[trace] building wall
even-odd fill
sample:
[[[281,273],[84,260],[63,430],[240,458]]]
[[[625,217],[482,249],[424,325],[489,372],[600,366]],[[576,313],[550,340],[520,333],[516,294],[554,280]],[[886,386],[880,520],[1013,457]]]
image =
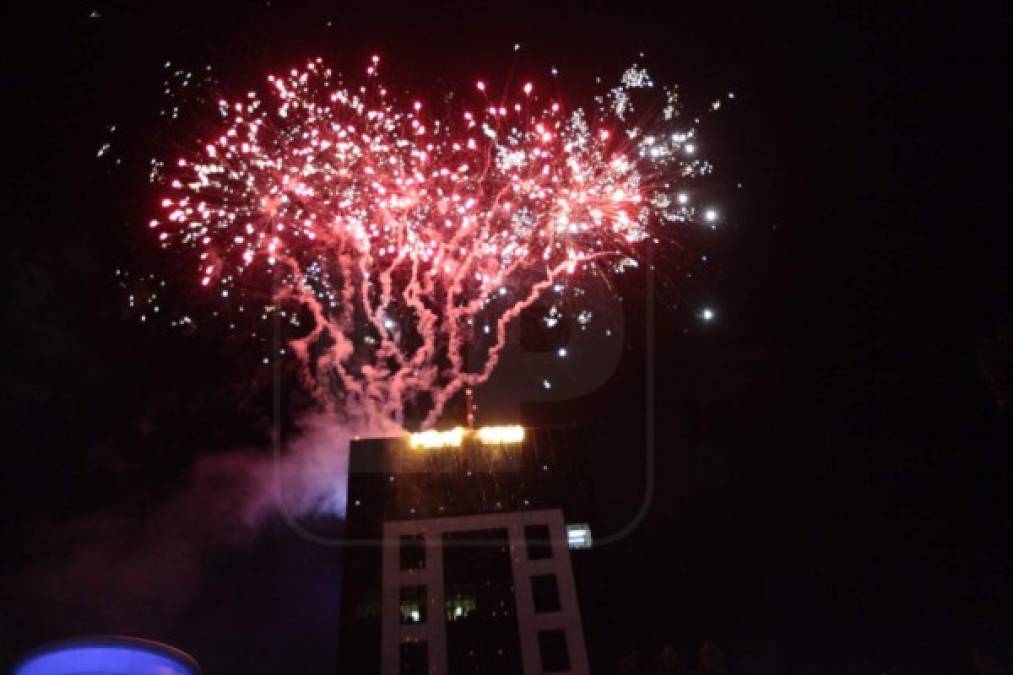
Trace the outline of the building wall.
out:
[[[401,644],[407,642],[425,642],[428,647],[428,671],[430,675],[449,675],[443,563],[445,534],[503,528],[508,532],[516,617],[519,634],[521,661],[524,675],[534,675],[546,672],[583,674],[589,672],[579,607],[562,512],[558,509],[548,510],[485,514],[390,522],[384,523],[383,571],[381,613],[382,636],[381,647],[381,672],[385,675],[399,674]],[[403,625],[400,621],[400,600],[402,587],[425,585],[428,608],[424,623]],[[539,635],[547,632],[562,633],[565,637],[568,669],[547,671],[543,666]],[[531,582],[533,575],[555,575],[559,598],[559,610],[540,614],[535,611]],[[401,570],[399,542],[404,535],[421,535],[425,543],[425,563],[424,568]],[[541,525],[548,526],[551,558],[529,559],[525,526]]]
[[[388,668],[400,658],[400,641],[415,639],[443,643],[449,635],[470,637],[465,624],[444,621],[444,598],[434,596],[448,587],[446,575],[463,556],[456,547],[448,556],[445,535],[486,530],[492,525],[503,532],[511,550],[496,559],[496,578],[513,585],[513,611],[533,619],[508,631],[503,623],[483,634],[494,635],[514,631],[509,639],[518,644],[519,662],[510,673],[540,673],[538,630],[564,630],[570,669],[555,672],[586,673],[589,658],[594,669],[606,672],[615,662],[609,644],[615,629],[613,608],[607,600],[609,586],[596,549],[570,551],[566,545],[564,522],[589,522],[596,527],[589,480],[586,475],[588,440],[578,428],[528,428],[524,443],[490,455],[488,449],[469,447],[422,451],[409,448],[404,438],[375,438],[356,440],[351,444],[342,589],[342,617],[338,648],[338,673],[364,675],[399,672]],[[406,586],[413,577],[427,586],[427,624],[402,625],[399,620],[399,591],[387,591],[397,585]],[[430,528],[425,540],[427,569],[410,574],[399,569],[400,534],[417,532],[420,527]],[[550,615],[532,612],[530,577],[534,574],[555,574],[561,610]],[[527,560],[524,542],[525,524],[549,524],[553,549],[551,560]],[[462,670],[434,650],[426,672],[454,675]],[[391,646],[383,646],[383,635],[398,636]],[[581,619],[576,594],[580,593],[580,603],[589,614]],[[444,626],[427,625],[442,620]]]

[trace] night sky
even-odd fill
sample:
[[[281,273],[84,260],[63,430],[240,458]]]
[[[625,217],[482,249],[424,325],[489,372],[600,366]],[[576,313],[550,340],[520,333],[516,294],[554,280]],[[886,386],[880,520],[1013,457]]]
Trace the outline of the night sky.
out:
[[[4,466],[0,488],[0,668],[37,643],[79,634],[126,633],[163,640],[191,652],[209,673],[334,673],[341,550],[309,544],[276,521],[248,530],[230,516],[230,483],[194,493],[194,468],[225,452],[269,452],[273,389],[259,349],[212,322],[193,333],[140,322],[117,283],[116,268],[174,274],[143,227],[157,201],[142,165],[155,138],[165,60],[196,69],[210,63],[221,81],[246,89],[269,72],[319,56],[351,72],[379,51],[391,78],[416,91],[469,86],[478,77],[542,78],[556,65],[562,89],[587,98],[595,75],[612,80],[642,52],[659,82],[677,82],[691,111],[733,90],[736,102],[708,120],[701,133],[718,171],[709,184],[725,215],[717,232],[689,237],[661,263],[655,334],[657,472],[652,507],[644,524],[627,540],[604,549],[623,622],[615,632],[620,651],[652,653],[667,642],[692,663],[701,640],[715,639],[735,673],[974,673],[972,647],[1013,668],[1013,445],[1009,412],[1002,412],[978,365],[978,344],[1013,325],[1013,237],[1009,223],[1009,11],[915,3],[904,9],[831,2],[793,11],[764,4],[669,3],[663,8],[604,2],[518,3],[362,4],[275,1],[243,3],[40,3],[5,23],[3,259],[5,286]],[[621,366],[605,387],[582,400],[530,410],[537,420],[597,425],[605,449],[592,460],[604,505],[621,523],[642,493],[644,367],[643,278],[636,272],[621,286],[628,324]],[[292,384],[285,415],[308,405]],[[698,319],[703,306],[715,307],[715,321]]]

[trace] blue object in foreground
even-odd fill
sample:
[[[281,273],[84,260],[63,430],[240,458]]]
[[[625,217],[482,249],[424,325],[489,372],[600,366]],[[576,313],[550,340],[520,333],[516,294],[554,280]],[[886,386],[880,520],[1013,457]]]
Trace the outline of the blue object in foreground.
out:
[[[160,643],[136,638],[124,637],[96,637],[77,639],[45,645],[27,655],[13,668],[12,675],[200,675],[200,669],[196,661],[184,652]]]

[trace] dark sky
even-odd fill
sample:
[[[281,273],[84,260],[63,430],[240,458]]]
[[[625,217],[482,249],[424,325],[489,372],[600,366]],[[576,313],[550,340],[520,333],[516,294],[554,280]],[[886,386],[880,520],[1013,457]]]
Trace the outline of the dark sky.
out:
[[[670,260],[657,318],[657,490],[649,518],[631,539],[606,550],[625,624],[616,634],[623,647],[650,649],[669,641],[688,655],[708,636],[722,644],[736,672],[971,673],[973,645],[1009,661],[1013,619],[1012,435],[977,367],[977,341],[1013,323],[1013,239],[1009,224],[1009,9],[918,3],[892,10],[887,3],[812,3],[803,10],[723,3],[553,3],[551,8],[515,3],[412,3],[150,3],[35,3],[27,15],[6,18],[3,256],[6,337],[0,568],[0,667],[37,642],[83,633],[126,632],[166,640],[194,653],[209,673],[276,673],[281,659],[294,659],[287,672],[333,672],[340,551],[310,545],[281,526],[232,533],[208,525],[225,506],[182,497],[197,459],[242,447],[266,448],[272,396],[257,353],[215,327],[186,335],[137,322],[112,274],[119,267],[167,271],[140,226],[155,197],[131,162],[146,156],[165,60],[195,67],[210,63],[223,81],[249,87],[267,72],[319,55],[351,71],[377,50],[402,85],[437,90],[497,74],[540,77],[553,64],[579,97],[596,74],[613,77],[644,49],[659,80],[678,82],[691,108],[734,90],[736,105],[709,121],[705,134],[726,221],[717,234],[684,244],[711,259],[689,279]],[[620,450],[595,465],[612,478],[616,513],[636,502],[641,459],[622,452],[623,438],[642,429],[643,328],[631,322],[622,366],[607,386],[586,400],[543,413],[599,425]],[[97,161],[95,151],[108,139],[125,165]],[[625,299],[628,316],[643,316],[635,278]],[[699,323],[694,308],[710,303],[720,311],[717,322]],[[130,580],[100,573],[106,567],[129,570]]]

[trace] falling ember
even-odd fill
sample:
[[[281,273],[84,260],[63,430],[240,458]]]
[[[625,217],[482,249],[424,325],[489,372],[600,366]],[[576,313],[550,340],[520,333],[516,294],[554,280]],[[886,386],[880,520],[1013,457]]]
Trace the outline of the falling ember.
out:
[[[488,380],[504,347],[508,324],[565,276],[569,284],[594,271],[614,273],[640,257],[646,239],[676,239],[678,225],[695,222],[698,213],[679,189],[686,178],[708,172],[709,164],[693,158],[695,129],[673,128],[650,133],[629,123],[635,89],[650,94],[654,85],[641,68],[630,68],[620,85],[602,96],[595,117],[540,95],[532,82],[516,88],[513,100],[490,102],[483,79],[474,85],[479,93],[442,119],[422,100],[399,101],[379,82],[379,57],[372,57],[363,82],[347,83],[318,58],[282,76],[268,76],[265,88],[217,105],[220,121],[207,140],[173,163],[160,202],[164,216],[149,222],[163,243],[198,251],[200,283],[243,303],[259,301],[267,314],[283,308],[310,318],[301,335],[289,341],[308,387],[322,404],[350,416],[404,422],[407,406],[424,414],[423,427],[434,423],[452,395]]]

